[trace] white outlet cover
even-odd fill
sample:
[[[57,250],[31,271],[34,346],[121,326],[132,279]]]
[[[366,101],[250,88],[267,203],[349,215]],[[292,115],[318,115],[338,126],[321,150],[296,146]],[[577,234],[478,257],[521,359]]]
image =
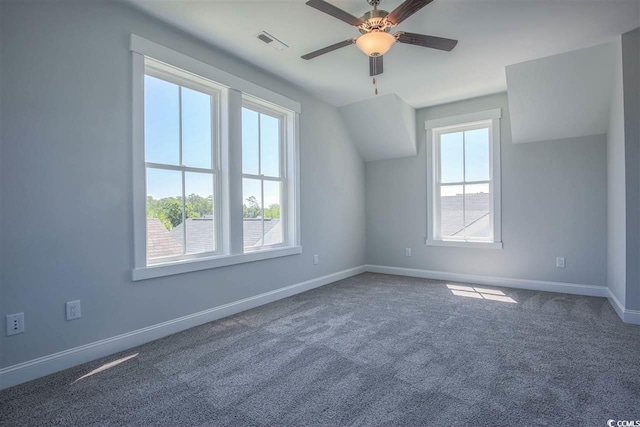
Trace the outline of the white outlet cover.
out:
[[[412,253],[412,252],[411,248],[406,248],[405,250],[405,254],[407,257],[411,257]]]
[[[71,301],[66,303],[66,320],[72,320],[77,319],[81,317],[81,309],[80,300],[75,300],[77,301]]]
[[[6,315],[6,335],[10,336],[22,333],[24,332],[24,313],[15,313],[17,314]]]
[[[314,265],[319,263],[319,255],[317,254],[316,253],[313,257],[313,261]]]
[[[556,267],[559,268],[565,268],[565,257],[557,257],[556,260]]]

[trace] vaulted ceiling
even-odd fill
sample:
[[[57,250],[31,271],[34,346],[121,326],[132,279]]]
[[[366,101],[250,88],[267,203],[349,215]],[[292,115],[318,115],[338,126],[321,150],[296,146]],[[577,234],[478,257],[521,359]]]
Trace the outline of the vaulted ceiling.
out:
[[[417,108],[506,90],[505,66],[607,42],[616,36],[640,25],[640,2],[636,0],[436,0],[402,23],[397,29],[460,40],[452,53],[406,45],[397,44],[385,56],[384,73],[377,79],[380,94],[396,94],[412,106]],[[341,106],[373,97],[373,88],[369,74],[367,57],[353,45],[308,61],[302,60],[301,55],[360,34],[353,27],[305,5],[305,0],[209,1],[128,0],[138,8],[302,87],[334,105]],[[365,0],[326,0],[356,16],[360,16],[370,8]],[[260,31],[266,31],[288,45],[288,49],[277,51],[255,38]],[[379,8],[390,11],[400,4],[401,0],[382,0]]]

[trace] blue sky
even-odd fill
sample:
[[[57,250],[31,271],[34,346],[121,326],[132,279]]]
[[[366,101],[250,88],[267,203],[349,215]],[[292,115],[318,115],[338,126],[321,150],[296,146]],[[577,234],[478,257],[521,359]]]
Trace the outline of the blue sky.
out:
[[[180,86],[149,76],[145,76],[145,155],[148,162],[180,165]],[[261,173],[268,176],[279,176],[279,120],[273,117],[243,108],[243,173],[257,174]],[[209,168],[212,160],[211,145],[212,126],[211,121],[211,99],[209,95],[186,88],[182,88],[182,123],[183,165],[192,167]],[[147,177],[147,193],[157,199],[165,197],[182,196],[181,172],[148,168]],[[213,185],[211,175],[191,172],[185,174],[185,191],[187,195],[194,193],[206,197],[213,193]],[[264,207],[280,202],[280,183],[265,182],[264,189]],[[252,195],[261,203],[260,181],[245,179],[243,183],[243,200]],[[261,149],[261,162],[258,166],[258,150],[259,142]]]
[[[489,130],[485,128],[463,132],[450,133],[441,135],[441,183],[447,183],[466,181],[481,181],[490,179],[489,162]],[[441,195],[453,195],[462,193],[462,186],[441,187]],[[489,192],[488,184],[482,185],[467,185],[466,193]],[[463,168],[463,151],[464,149],[465,160]]]

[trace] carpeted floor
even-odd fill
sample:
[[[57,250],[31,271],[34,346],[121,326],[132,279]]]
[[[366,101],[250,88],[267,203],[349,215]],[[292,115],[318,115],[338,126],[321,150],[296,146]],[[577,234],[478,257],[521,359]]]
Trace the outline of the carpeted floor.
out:
[[[0,425],[67,425],[90,426],[103,425],[232,426],[253,425],[296,426],[306,425],[483,426],[559,425],[606,426],[607,420],[640,420],[640,327],[622,324],[606,299],[489,287],[452,289],[444,282],[367,273],[227,318],[223,319],[111,356],[0,392]]]

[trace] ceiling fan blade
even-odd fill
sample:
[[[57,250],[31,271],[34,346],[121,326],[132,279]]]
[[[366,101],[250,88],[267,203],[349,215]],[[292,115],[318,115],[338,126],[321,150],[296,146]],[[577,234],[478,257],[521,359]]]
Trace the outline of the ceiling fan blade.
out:
[[[312,52],[305,55],[301,56],[301,58],[307,60],[312,59],[316,57],[333,51],[338,49],[355,43],[356,39],[352,38],[326,47]]]
[[[323,0],[310,0],[306,2],[307,5],[334,17],[347,23],[353,26],[358,27],[364,23],[358,18],[327,2]]]
[[[375,76],[383,73],[383,57],[381,54],[380,56],[374,57],[369,57],[370,76]]]
[[[398,42],[408,44],[414,45],[447,51],[450,51],[457,45],[458,41],[456,40],[438,37],[406,32],[399,32],[395,34]]]
[[[434,0],[406,0],[395,9],[388,15],[387,14],[386,20],[393,25],[397,25],[415,13],[419,10],[433,1]]]

